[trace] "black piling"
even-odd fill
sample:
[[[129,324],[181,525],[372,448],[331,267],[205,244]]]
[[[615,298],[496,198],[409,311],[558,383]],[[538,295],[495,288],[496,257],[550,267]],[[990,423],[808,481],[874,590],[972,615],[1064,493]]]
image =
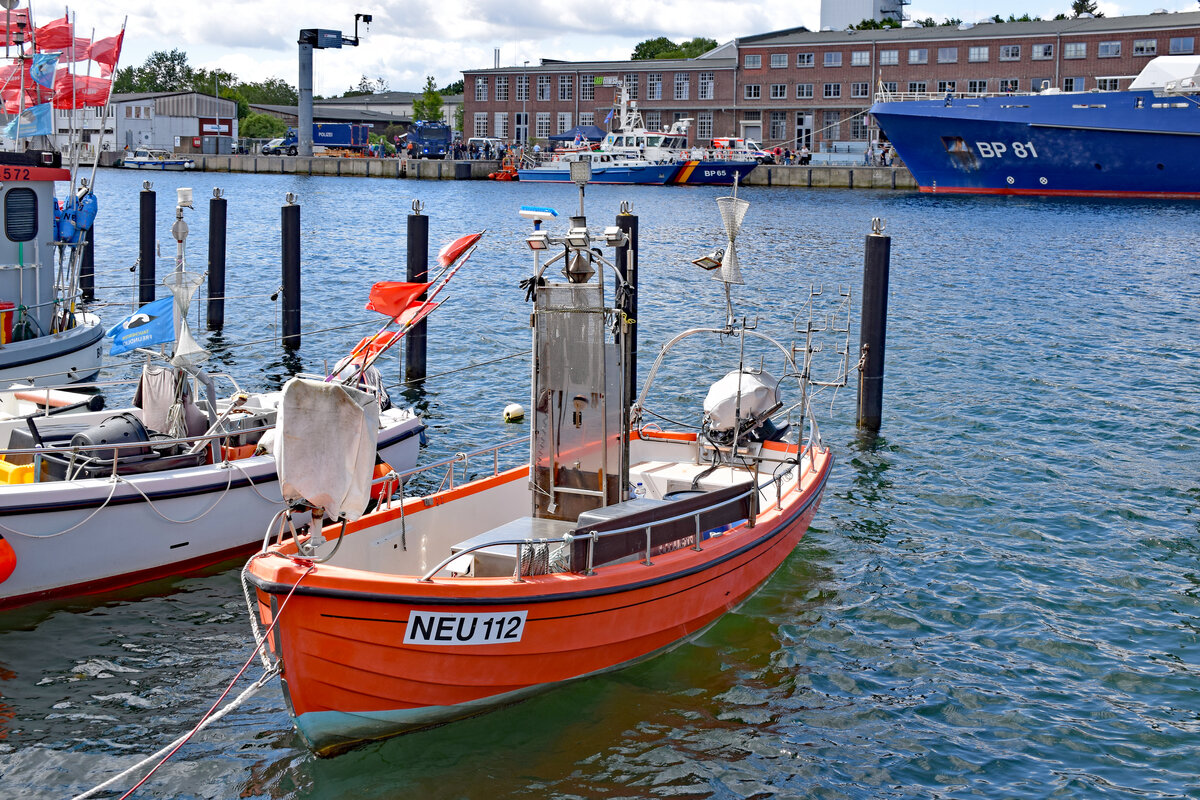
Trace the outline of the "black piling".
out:
[[[207,325],[210,330],[218,330],[224,327],[224,301],[226,290],[225,272],[226,264],[226,244],[227,202],[218,189],[214,189],[214,197],[210,198],[208,252],[208,290]]]
[[[429,218],[421,214],[419,204],[414,202],[413,213],[408,216],[407,233],[407,282],[428,283],[428,250]],[[426,321],[422,319],[405,335],[405,380],[410,384],[424,380],[427,374],[426,361],[427,338]],[[422,293],[420,299],[426,299],[426,294]]]
[[[282,253],[282,339],[284,347],[297,348],[301,345],[301,280],[300,273],[301,263],[300,240],[300,206],[295,203],[293,194],[288,193],[286,205],[281,207]]]
[[[884,235],[882,221],[876,217],[872,222],[872,233],[866,237],[860,334],[860,353],[862,364],[859,375],[858,410],[857,426],[877,432],[881,425],[883,402],[883,387],[887,308],[890,265],[890,236]]]
[[[84,231],[80,241],[81,253],[79,284],[81,297],[84,302],[95,301],[94,257],[95,241],[95,223],[91,228]]]
[[[139,196],[139,306],[155,301],[156,281],[155,275],[156,267],[156,193],[150,188],[151,184],[147,180]]]

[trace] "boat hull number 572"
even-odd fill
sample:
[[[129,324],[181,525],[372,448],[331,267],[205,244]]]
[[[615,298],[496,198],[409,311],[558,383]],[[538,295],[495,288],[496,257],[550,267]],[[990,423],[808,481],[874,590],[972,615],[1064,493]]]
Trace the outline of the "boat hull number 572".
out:
[[[474,614],[470,613],[446,613],[411,611],[403,642],[407,644],[450,646],[459,645],[479,645],[512,643],[521,641],[527,614],[526,610],[497,613]]]
[[[1032,142],[976,142],[975,145],[982,158],[999,158],[1009,154],[1021,158],[1037,158],[1038,154]]]

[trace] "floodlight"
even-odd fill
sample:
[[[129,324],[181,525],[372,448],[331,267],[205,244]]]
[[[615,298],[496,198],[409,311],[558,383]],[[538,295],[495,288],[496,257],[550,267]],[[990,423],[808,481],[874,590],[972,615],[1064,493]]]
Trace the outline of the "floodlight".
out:
[[[615,247],[619,247],[625,245],[628,241],[624,231],[616,226],[610,226],[605,228],[604,233],[605,242],[608,246]]]
[[[581,186],[589,182],[592,175],[592,167],[590,159],[582,159],[569,162],[570,176],[571,181]]]
[[[529,248],[535,251],[539,251],[548,249],[548,235],[546,231],[539,230],[533,232],[527,237],[526,242]]]
[[[707,255],[693,261],[692,263],[701,268],[710,271],[721,267],[725,254],[724,248],[717,248]]]
[[[570,247],[578,249],[585,249],[589,247],[590,241],[588,231],[586,227],[573,227],[566,233],[566,242]]]

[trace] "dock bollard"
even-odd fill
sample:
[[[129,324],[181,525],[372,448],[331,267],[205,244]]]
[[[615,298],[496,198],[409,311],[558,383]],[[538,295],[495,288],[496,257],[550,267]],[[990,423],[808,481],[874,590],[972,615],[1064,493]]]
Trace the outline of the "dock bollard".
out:
[[[142,190],[139,195],[139,306],[155,301],[156,281],[155,275],[156,267],[156,196],[150,181],[144,181]]]
[[[406,281],[428,283],[428,255],[429,217],[422,215],[423,205],[419,200],[414,200],[412,205],[413,213],[408,216],[407,229],[407,268]],[[427,376],[426,359],[427,339],[426,320],[421,320],[405,336],[405,380],[410,383],[423,381]],[[423,292],[419,299],[424,300],[427,295]]]
[[[866,237],[860,329],[860,356],[862,365],[859,374],[857,426],[877,432],[881,427],[886,326],[890,263],[890,237],[883,234],[884,225],[881,219],[875,217],[872,221],[872,232]]]
[[[94,221],[91,227],[83,231],[80,244],[82,249],[81,254],[79,282],[81,297],[84,302],[90,302],[95,300],[94,260],[95,226]]]
[[[208,284],[207,327],[211,330],[223,329],[226,286],[225,276],[226,260],[227,203],[219,188],[214,188],[213,196],[210,200],[208,250]]]
[[[282,344],[288,348],[298,348],[301,343],[301,271],[300,232],[300,207],[295,201],[295,194],[288,192],[285,197],[286,204],[281,207],[282,271]]]

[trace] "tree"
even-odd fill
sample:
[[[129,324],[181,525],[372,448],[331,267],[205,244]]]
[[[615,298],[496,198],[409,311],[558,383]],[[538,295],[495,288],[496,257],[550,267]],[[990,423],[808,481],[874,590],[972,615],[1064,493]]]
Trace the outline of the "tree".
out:
[[[455,130],[461,133],[464,127],[464,107],[461,103],[456,106],[454,120],[454,130]]]
[[[896,28],[901,27],[901,23],[891,17],[887,17],[881,21],[878,21],[873,18],[867,18],[854,25],[849,27],[853,30],[878,30]]]
[[[922,20],[914,20],[915,24],[922,27],[936,27],[937,23],[932,17],[928,17]]]
[[[239,84],[238,88],[247,101],[255,104],[298,105],[298,91],[281,78],[271,78],[262,81]]]
[[[660,37],[644,40],[636,45],[631,56],[631,60],[642,60],[674,57],[673,53],[678,52],[679,46],[674,42],[666,37]]]
[[[118,94],[131,93],[136,91],[135,75],[133,66],[119,68],[115,74],[112,92]]]
[[[287,126],[282,119],[265,114],[249,113],[245,119],[239,122],[239,131],[242,136],[249,138],[255,138],[268,139],[283,136],[287,130]]]
[[[444,116],[443,111],[442,97],[436,87],[433,76],[428,76],[422,95],[413,102],[413,120],[442,121]]]
[[[1095,17],[1104,17],[1103,13],[1097,10],[1097,4],[1091,0],[1075,0],[1072,4],[1072,15],[1077,18],[1084,14],[1090,14]]]
[[[717,43],[714,39],[701,37],[696,37],[680,44],[680,49],[684,58],[696,58],[717,47]]]
[[[464,94],[464,80],[460,78],[460,79],[440,89],[439,92],[444,96],[450,96]]]
[[[390,91],[389,90],[388,82],[382,77],[371,80],[365,74],[361,76],[358,86],[350,88],[342,97],[351,97],[368,95]]]
[[[150,54],[142,65],[134,70],[134,91],[149,92],[182,91],[191,89],[194,70],[189,66],[187,54],[176,48],[169,51],[156,51]]]
[[[676,59],[695,58],[716,47],[717,43],[714,39],[699,37],[677,44],[665,36],[646,40],[636,45],[630,60],[667,59]]]

